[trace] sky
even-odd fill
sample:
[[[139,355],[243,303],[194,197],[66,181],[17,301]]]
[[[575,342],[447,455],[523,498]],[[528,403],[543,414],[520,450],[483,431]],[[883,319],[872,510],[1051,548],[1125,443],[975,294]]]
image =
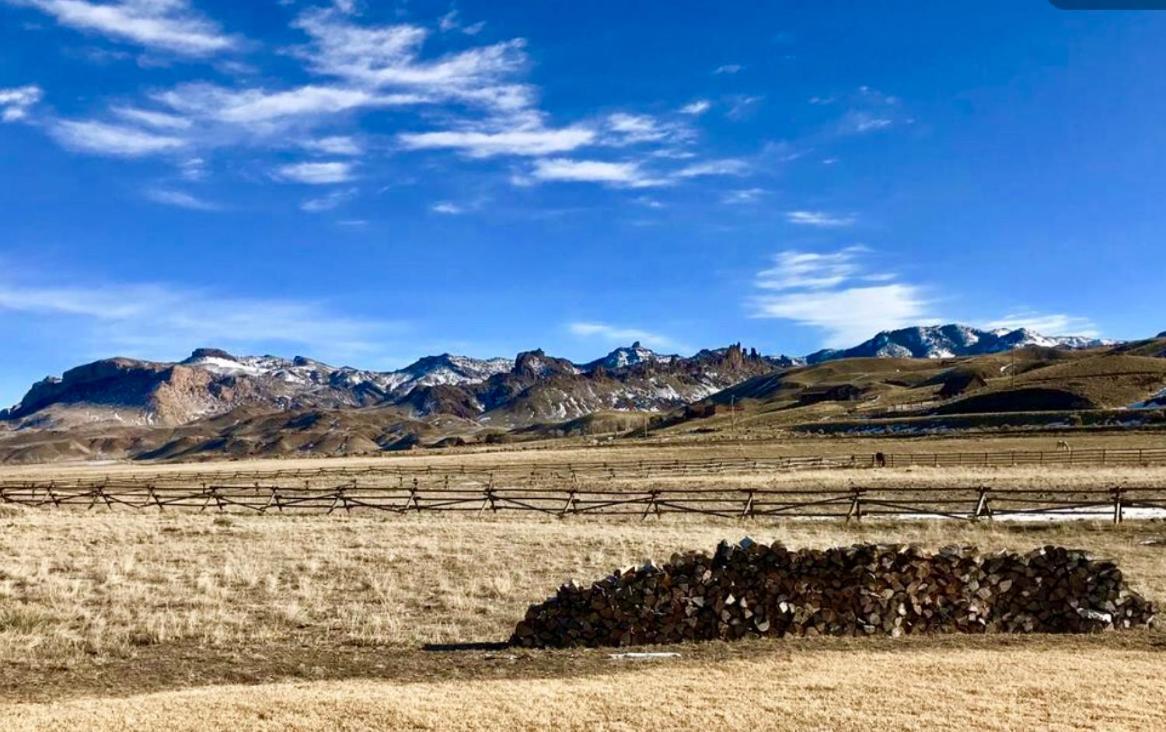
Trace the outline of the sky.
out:
[[[535,348],[582,362],[636,340],[657,350],[683,353],[738,341],[775,356],[853,345],[884,329],[945,322],[1128,339],[1162,332],[1166,164],[1166,12],[1058,10],[1045,0],[984,0],[975,3],[733,2],[314,0],[0,0],[0,403],[15,403],[31,382],[87,361],[115,355],[174,361],[205,345],[245,354],[299,355],[384,371],[441,351],[488,357]]]

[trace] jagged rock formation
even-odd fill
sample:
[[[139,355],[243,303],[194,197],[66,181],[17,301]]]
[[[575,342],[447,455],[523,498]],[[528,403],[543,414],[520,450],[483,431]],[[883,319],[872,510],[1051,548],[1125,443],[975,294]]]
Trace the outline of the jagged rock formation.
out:
[[[51,377],[33,386],[20,404],[0,416],[20,427],[59,427],[102,422],[136,425],[180,425],[247,407],[272,410],[334,409],[394,405],[416,419],[443,415],[510,425],[575,418],[604,409],[659,411],[697,400],[747,378],[772,369],[773,365],[755,353],[744,355],[739,345],[717,351],[703,351],[692,358],[660,357],[636,343],[583,367],[537,350],[520,353],[515,359],[481,360],[449,355],[426,357],[396,372],[376,372],[328,365],[308,358],[237,357],[218,349],[200,348],[182,363],[160,363],[122,358],[108,359],[72,369],[59,378]]]

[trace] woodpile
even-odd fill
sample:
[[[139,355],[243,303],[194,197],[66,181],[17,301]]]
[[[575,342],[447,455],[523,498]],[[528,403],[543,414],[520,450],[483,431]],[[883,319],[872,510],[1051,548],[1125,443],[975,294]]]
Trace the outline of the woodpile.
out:
[[[704,553],[675,554],[662,568],[651,563],[618,571],[590,586],[568,582],[548,601],[531,606],[513,634],[511,644],[528,647],[623,646],[765,636],[870,635],[876,634],[1017,632],[1076,633],[1149,626],[1156,611],[1153,604],[1128,588],[1119,569],[1113,562],[1094,560],[1084,552],[1049,545],[1026,554],[1002,553],[982,555],[970,547],[947,547],[933,554],[909,545],[858,545],[820,550],[790,550],[778,543],[769,546],[746,539],[734,546],[723,542],[711,557]]]

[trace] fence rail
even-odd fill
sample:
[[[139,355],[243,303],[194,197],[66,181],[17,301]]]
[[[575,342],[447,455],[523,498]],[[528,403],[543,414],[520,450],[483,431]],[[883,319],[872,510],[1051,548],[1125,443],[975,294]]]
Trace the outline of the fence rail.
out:
[[[376,511],[399,513],[462,512],[480,513],[529,512],[563,517],[580,515],[659,516],[666,514],[692,514],[739,519],[843,519],[854,522],[866,518],[905,519],[1020,520],[1106,519],[1118,524],[1127,518],[1166,518],[1166,488],[1133,486],[1085,489],[1048,489],[968,487],[856,487],[843,490],[818,489],[714,488],[622,490],[526,487],[408,487],[362,485],[352,482],[317,488],[276,485],[241,485],[219,484],[185,487],[134,483],[68,487],[32,484],[0,486],[0,503],[49,508],[189,510],[227,512],[280,513],[298,511],[333,512]]]

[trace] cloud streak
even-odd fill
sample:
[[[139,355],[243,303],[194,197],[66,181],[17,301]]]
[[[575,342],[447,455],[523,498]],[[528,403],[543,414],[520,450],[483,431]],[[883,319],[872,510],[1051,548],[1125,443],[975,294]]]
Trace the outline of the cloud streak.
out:
[[[20,87],[0,89],[0,120],[7,122],[15,122],[26,118],[30,108],[41,100],[43,93],[41,89],[33,84]]]
[[[786,219],[789,223],[801,226],[808,226],[820,228],[842,228],[851,226],[857,221],[853,215],[839,215],[821,211],[801,210],[786,211]]]
[[[834,252],[817,253],[792,250],[780,252],[774,257],[774,265],[758,273],[753,284],[758,291],[748,299],[746,305],[752,317],[786,320],[822,331],[826,347],[843,348],[864,341],[876,332],[936,322],[930,311],[932,304],[921,286],[893,281],[896,277],[883,273],[869,274],[863,260],[871,251],[863,247],[848,247]]]
[[[299,346],[342,357],[379,352],[381,339],[402,332],[405,323],[350,317],[335,312],[324,303],[315,301],[224,296],[220,293],[165,284],[107,283],[89,286],[26,285],[0,279],[0,310],[31,316],[55,317],[62,332],[78,332],[101,348],[129,349],[139,356],[168,358],[201,345],[238,346],[251,350],[275,346]]]
[[[11,3],[33,7],[51,16],[60,24],[77,30],[99,34],[114,40],[131,43],[157,51],[166,51],[185,56],[204,57],[236,48],[240,45],[240,39],[223,33],[219,26],[194,11],[187,0],[122,0],[118,2],[95,3],[84,0],[7,0]]]

